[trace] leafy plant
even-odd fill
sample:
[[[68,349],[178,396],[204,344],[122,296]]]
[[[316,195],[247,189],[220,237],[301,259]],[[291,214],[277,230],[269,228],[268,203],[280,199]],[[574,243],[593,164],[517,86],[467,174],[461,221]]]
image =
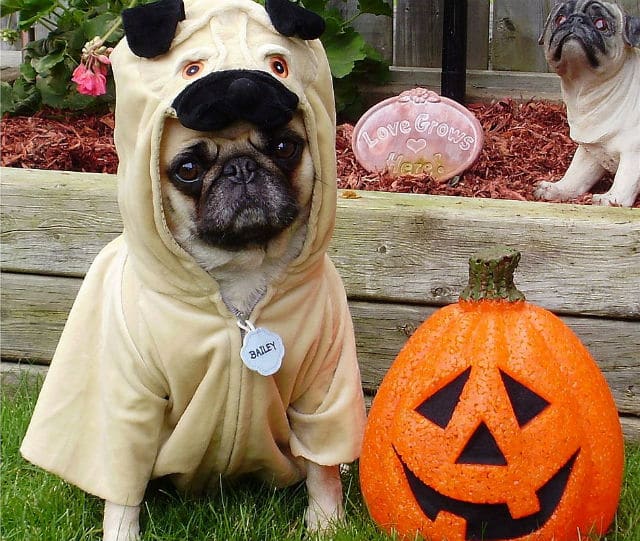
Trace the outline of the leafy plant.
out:
[[[358,85],[367,82],[380,84],[389,81],[389,67],[379,51],[369,44],[353,25],[356,19],[365,14],[388,16],[392,16],[392,8],[383,0],[358,0],[357,14],[346,21],[336,7],[341,2],[346,5],[347,0],[305,0],[306,7],[322,15],[326,22],[326,29],[321,39],[325,48],[333,76],[337,110],[343,117],[352,118],[362,113],[364,105]]]
[[[106,105],[115,98],[113,83],[109,81],[106,94],[98,97],[79,94],[71,80],[74,69],[78,66],[84,44],[96,36],[105,35],[118,19],[122,10],[126,5],[120,0],[70,0],[66,3],[55,0],[0,0],[1,16],[17,12],[19,16],[18,29],[25,31],[39,24],[49,31],[47,37],[29,43],[24,50],[24,60],[20,68],[20,76],[12,85],[2,82],[2,112],[27,113],[36,110],[43,105],[61,109],[89,109]],[[109,36],[107,43],[113,45],[124,35],[119,28]]]
[[[23,114],[35,111],[43,105],[59,109],[84,110],[103,107],[114,102],[115,94],[112,76],[107,78],[107,93],[100,96],[89,96],[79,93],[72,79],[73,71],[78,67],[84,45],[97,36],[104,36],[119,18],[122,10],[129,5],[122,0],[0,0],[1,15],[19,14],[18,30],[27,30],[39,23],[50,31],[47,37],[30,43],[25,48],[24,61],[20,68],[20,78],[11,85],[2,81],[0,89],[2,115],[6,112]],[[348,0],[305,0],[305,6],[323,16],[326,21],[326,30],[321,39],[326,49],[334,79],[337,109],[345,117],[355,116],[362,111],[362,99],[357,85],[362,82],[385,82],[388,77],[388,65],[378,51],[371,46],[353,26],[353,22],[363,14],[391,16],[391,7],[383,0],[359,0],[357,14],[347,21],[335,6]],[[114,46],[124,35],[119,27],[104,42],[104,46]]]

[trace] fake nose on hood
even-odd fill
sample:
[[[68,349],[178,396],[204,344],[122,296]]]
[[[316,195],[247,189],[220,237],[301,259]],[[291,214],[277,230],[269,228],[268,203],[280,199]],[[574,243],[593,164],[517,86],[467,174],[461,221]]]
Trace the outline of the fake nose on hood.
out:
[[[221,129],[239,120],[247,121],[261,128],[278,128],[284,126],[292,119],[298,105],[298,97],[272,76],[265,72],[257,70],[227,70],[212,73],[195,81],[188,86],[177,96],[172,105],[182,125],[187,128],[199,131],[212,131]]]

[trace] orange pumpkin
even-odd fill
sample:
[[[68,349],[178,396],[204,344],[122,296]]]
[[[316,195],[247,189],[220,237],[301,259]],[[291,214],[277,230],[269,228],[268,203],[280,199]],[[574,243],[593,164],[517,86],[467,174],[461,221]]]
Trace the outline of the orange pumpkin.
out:
[[[372,518],[385,531],[395,530],[401,539],[415,539],[416,533],[434,541],[532,539],[563,541],[582,539],[593,533],[603,534],[612,522],[620,494],[623,463],[623,439],[616,408],[607,383],[589,353],[576,336],[553,314],[527,302],[513,284],[513,273],[521,256],[517,251],[502,249],[471,258],[469,286],[456,303],[439,310],[420,326],[401,351],[379,388],[369,415],[360,462],[361,489]]]

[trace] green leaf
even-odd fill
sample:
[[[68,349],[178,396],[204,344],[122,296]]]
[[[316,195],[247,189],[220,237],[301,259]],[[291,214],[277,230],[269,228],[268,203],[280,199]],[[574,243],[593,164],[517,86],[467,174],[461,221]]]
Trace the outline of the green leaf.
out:
[[[25,63],[20,64],[20,71],[21,75],[26,81],[31,82],[35,82],[36,77],[37,73],[30,63]]]
[[[14,106],[14,97],[13,90],[11,86],[8,82],[2,81],[0,84],[0,116],[5,115],[3,114],[13,112]]]
[[[98,98],[81,94],[73,90],[66,95],[61,107],[66,109],[81,110],[87,110],[95,108],[99,102]]]
[[[21,30],[25,30],[33,26],[42,18],[50,14],[57,5],[55,0],[23,0],[23,3],[20,9],[18,28]]]
[[[89,40],[95,37],[104,35],[118,17],[118,16],[111,13],[105,13],[85,21],[82,26],[83,31],[87,40]]]
[[[352,28],[349,28],[335,35],[328,35],[323,41],[333,76],[338,79],[346,76],[352,72],[356,61],[366,58],[365,49],[365,41],[363,37]]]
[[[326,14],[326,0],[303,0],[303,4],[305,8],[318,14],[325,16]]]
[[[57,20],[57,29],[64,33],[71,31],[76,31],[82,34],[81,27],[87,16],[86,13],[81,10],[74,8],[70,8],[65,10]]]
[[[41,98],[39,93],[33,83],[29,83],[20,78],[14,82],[12,87],[13,97],[13,109],[11,112],[14,114],[29,114],[38,110],[41,102]]]
[[[10,14],[20,10],[22,5],[22,1],[18,0],[0,0],[0,16],[3,17],[10,15]]]
[[[42,97],[42,103],[51,107],[58,108],[62,108],[64,105],[67,93],[71,92],[71,86],[68,84],[63,85],[52,76],[38,78],[36,82],[36,86]]]
[[[66,51],[66,44],[63,43],[61,48],[39,58],[31,60],[31,64],[35,71],[40,74],[45,74],[47,73],[64,60]]]
[[[366,13],[376,15],[392,16],[393,12],[392,7],[384,0],[359,0],[358,4],[358,8],[361,13]]]

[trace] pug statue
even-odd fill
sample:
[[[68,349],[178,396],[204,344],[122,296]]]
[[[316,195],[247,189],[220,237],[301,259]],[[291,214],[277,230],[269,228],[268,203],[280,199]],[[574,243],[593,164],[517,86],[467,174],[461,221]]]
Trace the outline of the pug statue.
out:
[[[549,66],[560,76],[563,99],[566,105],[571,138],[579,145],[564,178],[557,182],[541,182],[535,193],[538,198],[549,200],[565,200],[577,197],[589,191],[607,171],[615,174],[613,185],[607,193],[592,196],[595,204],[631,207],[640,193],[640,49],[640,18],[626,15],[618,4],[604,1],[584,0],[572,0],[558,4],[551,12],[540,40],[544,47]]]
[[[218,487],[221,477],[253,476],[282,487],[306,480],[309,502],[305,517],[308,530],[325,530],[344,517],[339,466],[359,457],[365,413],[352,324],[342,283],[326,252],[334,224],[336,204],[335,117],[333,92],[328,61],[318,38],[325,24],[321,18],[289,0],[267,0],[266,9],[252,0],[164,0],[124,11],[125,38],[111,55],[117,91],[115,141],[119,157],[118,198],[125,231],[101,251],[89,270],[69,316],[20,451],[26,459],[105,500],[104,537],[106,541],[138,540],[140,504],[149,480],[166,476],[182,491],[199,492]]]

